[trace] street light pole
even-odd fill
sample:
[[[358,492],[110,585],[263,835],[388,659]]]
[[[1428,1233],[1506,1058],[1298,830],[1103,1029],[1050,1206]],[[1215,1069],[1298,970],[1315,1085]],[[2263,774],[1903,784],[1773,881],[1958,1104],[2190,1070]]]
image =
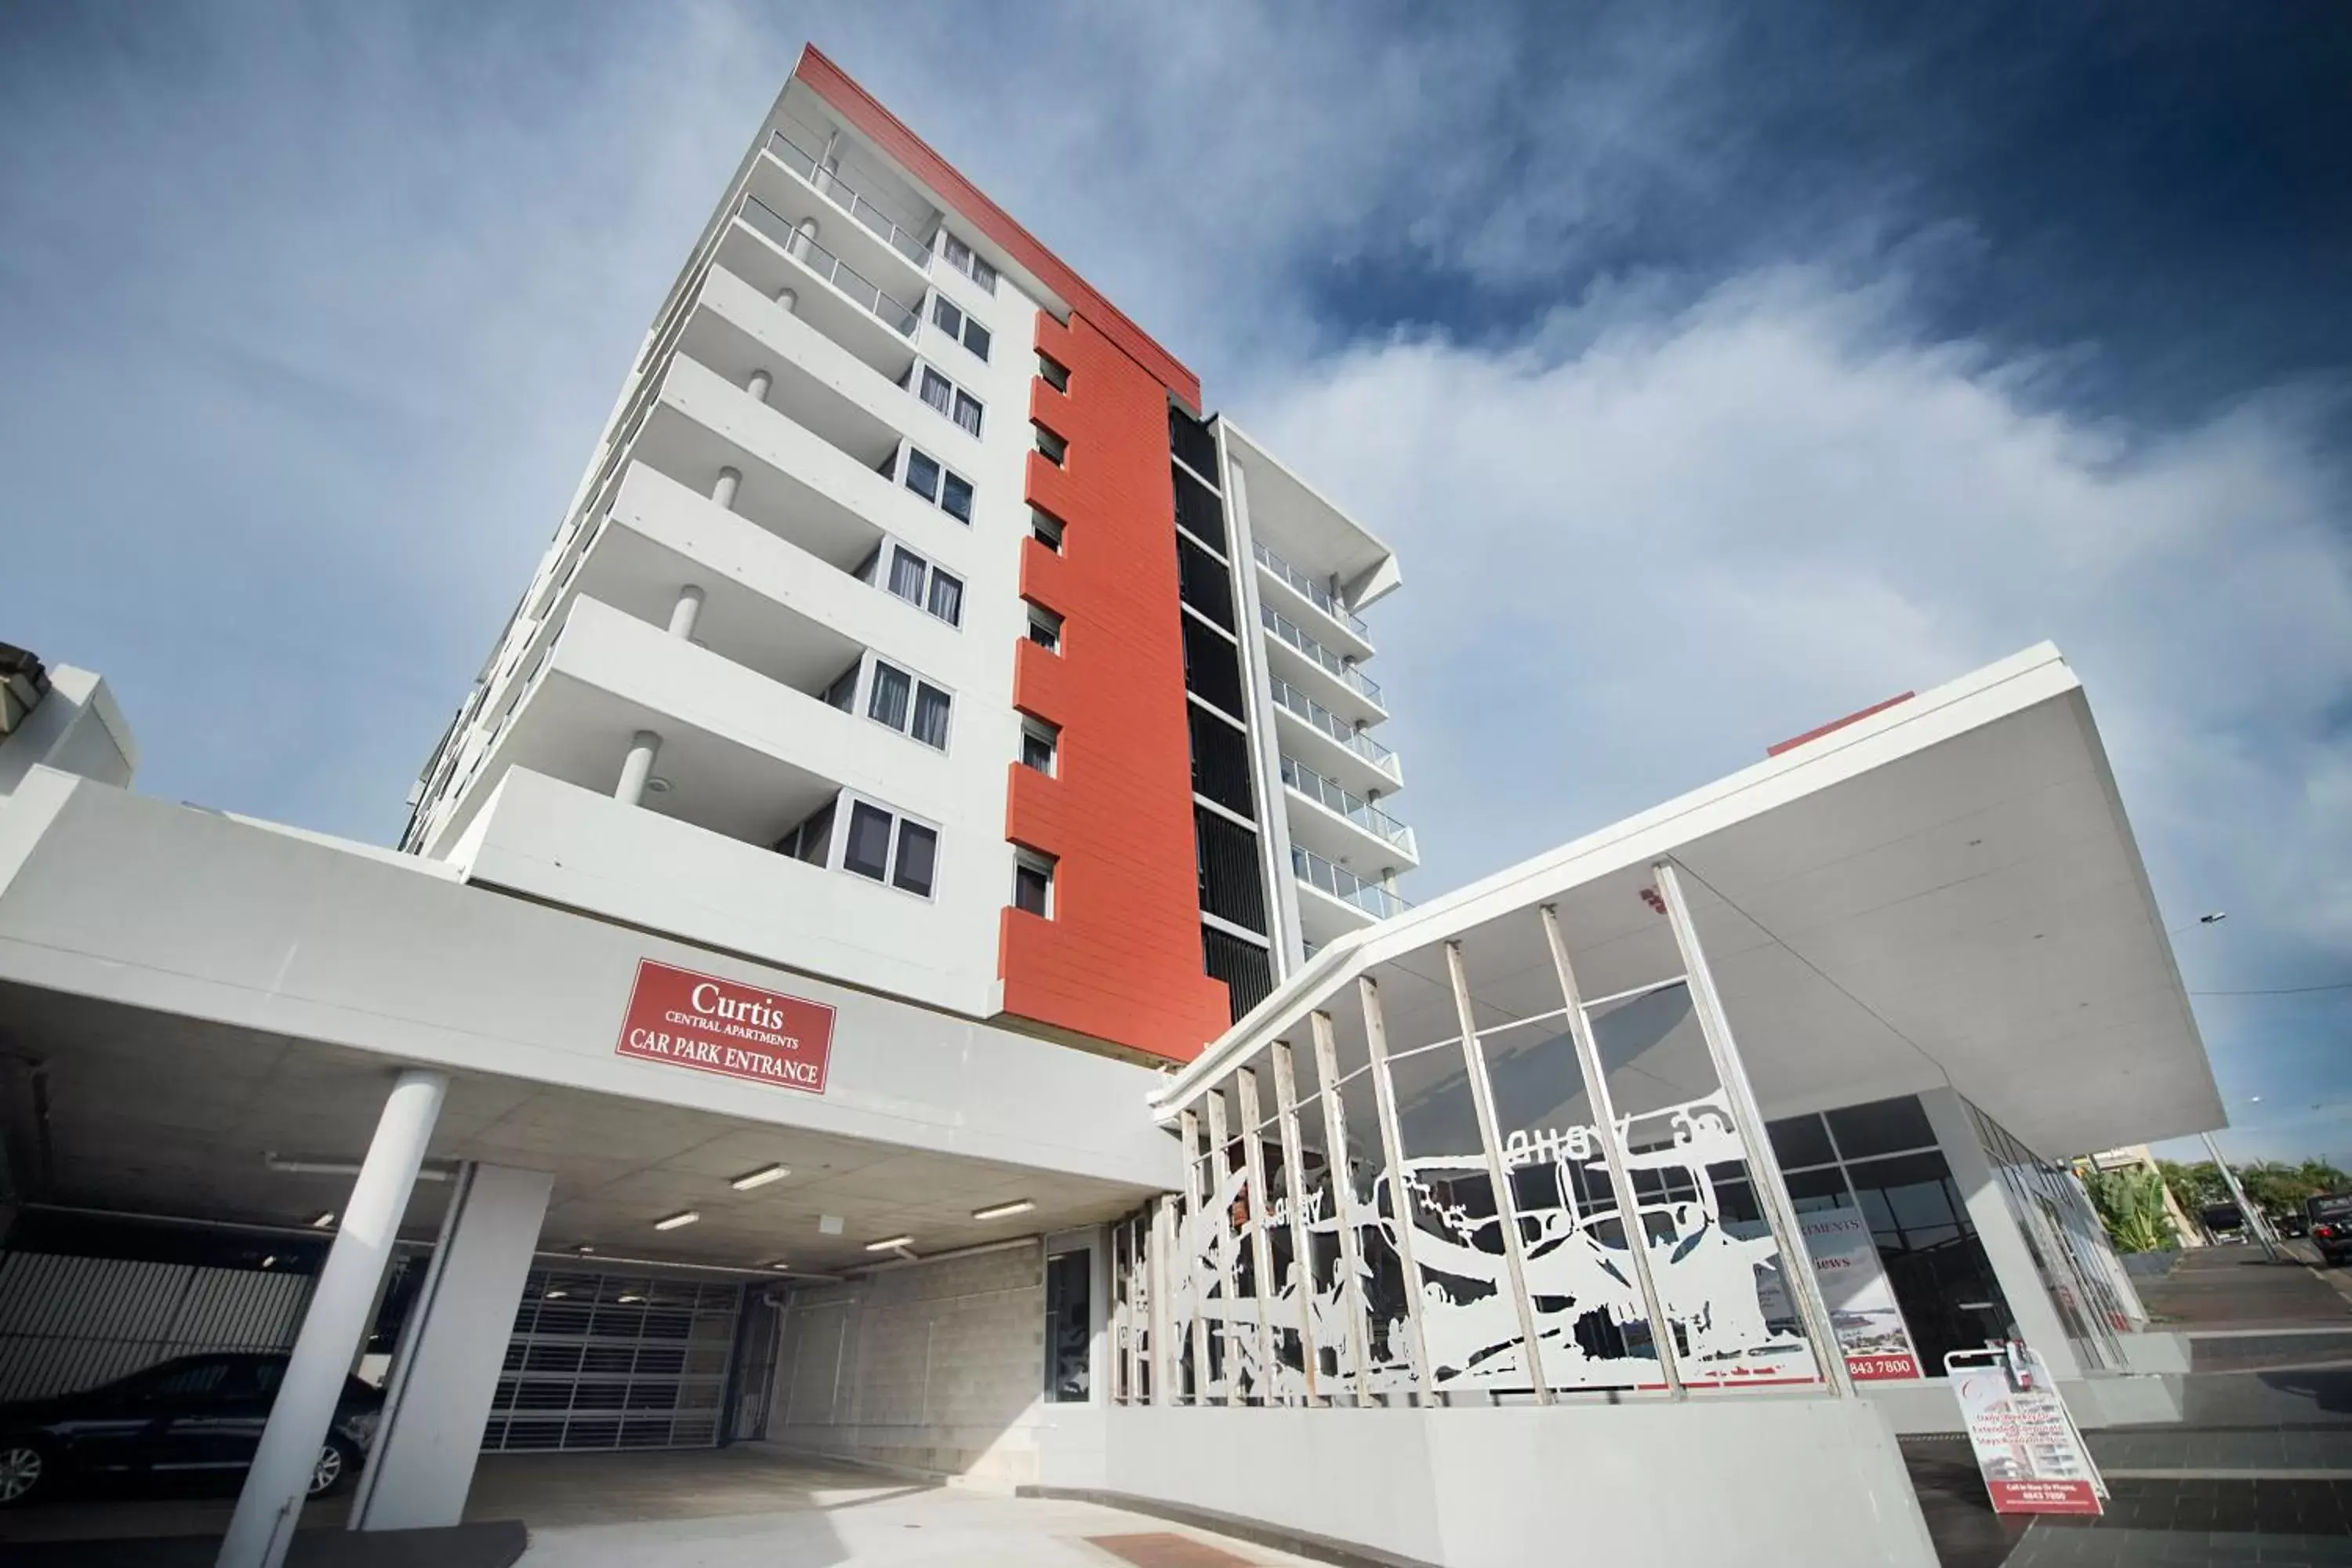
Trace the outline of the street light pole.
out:
[[[2262,1247],[2269,1261],[2280,1262],[2279,1252],[2272,1238],[2266,1219],[2249,1200],[2234,1172],[2222,1157],[2210,1131],[2200,1135],[2239,1209],[2245,1226]]]

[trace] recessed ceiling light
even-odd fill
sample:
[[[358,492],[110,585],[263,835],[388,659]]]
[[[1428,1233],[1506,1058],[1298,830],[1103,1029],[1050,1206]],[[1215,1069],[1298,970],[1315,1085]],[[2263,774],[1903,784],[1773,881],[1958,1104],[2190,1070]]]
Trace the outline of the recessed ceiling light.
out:
[[[666,778],[656,776],[647,778],[646,786],[649,793],[665,794],[671,790],[673,784]]]
[[[323,1229],[331,1226],[337,1217],[335,1211],[326,1211],[320,1214],[310,1222],[311,1228]]]
[[[975,1220],[989,1220],[1006,1217],[1033,1211],[1036,1206],[1034,1201],[1024,1198],[997,1205],[972,1211],[971,1217]]]
[[[562,1289],[552,1289],[542,1291],[542,1300],[562,1300],[568,1298],[570,1292]]]
[[[659,1231],[668,1231],[696,1223],[701,1217],[698,1211],[688,1210],[668,1215],[654,1222],[654,1228]]]
[[[645,1300],[644,1295],[632,1293],[625,1293],[618,1296],[617,1300],[619,1304],[642,1304]]]
[[[783,1178],[790,1174],[789,1167],[781,1163],[774,1163],[751,1172],[731,1180],[730,1185],[737,1191],[749,1191]]]
[[[596,1249],[592,1244],[579,1244],[572,1249],[576,1254],[582,1256],[593,1255]]]
[[[276,1255],[268,1255],[262,1259],[259,1266],[263,1269],[268,1269],[274,1267],[278,1260]]]
[[[790,1268],[786,1260],[780,1258],[768,1261],[762,1267],[776,1271],[786,1271]]]
[[[910,1235],[903,1235],[877,1241],[866,1245],[866,1249],[870,1252],[887,1251],[909,1247],[913,1239]]]

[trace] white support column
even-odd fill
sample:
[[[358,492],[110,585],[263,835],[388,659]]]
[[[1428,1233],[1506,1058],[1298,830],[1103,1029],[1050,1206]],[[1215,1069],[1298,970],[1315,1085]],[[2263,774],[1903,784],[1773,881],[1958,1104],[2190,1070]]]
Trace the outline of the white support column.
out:
[[[1223,1315],[1222,1340],[1223,1395],[1227,1405],[1244,1403],[1239,1353],[1240,1332],[1234,1318],[1239,1309],[1235,1259],[1235,1241],[1230,1209],[1224,1195],[1233,1173],[1227,1151],[1229,1140],[1228,1121],[1223,1090],[1212,1089],[1202,1097],[1206,1104],[1210,1144],[1208,1163],[1209,1202],[1202,1211],[1202,1218],[1213,1226],[1217,1275]]]
[[[813,253],[819,228],[817,218],[811,216],[803,219],[795,226],[793,239],[787,244],[788,254],[806,263]]]
[[[1198,1114],[1189,1110],[1180,1113],[1180,1126],[1184,1150],[1186,1172],[1183,1213],[1178,1229],[1188,1294],[1189,1335],[1193,1356],[1192,1404],[1207,1404],[1211,1380],[1210,1333],[1207,1319],[1208,1281],[1205,1276],[1202,1242],[1205,1233],[1202,1213],[1203,1157]]]
[[[1671,1399],[1681,1400],[1686,1396],[1679,1371],[1672,1328],[1654,1279],[1646,1235],[1640,1220],[1622,1131],[1616,1118],[1603,1065],[1584,1008],[1554,906],[1546,904],[1539,912],[1568,1015],[1567,1020],[1612,1188],[1624,1225],[1630,1256],[1649,1322],[1652,1340]],[[1564,1191],[1562,1196],[1572,1214],[1576,1207],[1573,1193]]]
[[[1281,1383],[1276,1352],[1270,1309],[1275,1291],[1270,1236],[1271,1206],[1267,1192],[1261,1124],[1261,1107],[1255,1068],[1242,1067],[1234,1073],[1241,1125],[1248,1212],[1252,1226],[1253,1301],[1261,1384],[1256,1393],[1262,1405],[1276,1404]]]
[[[1286,1192],[1293,1254],[1293,1283],[1297,1295],[1306,1404],[1313,1405],[1328,1403],[1319,1387],[1319,1349],[1313,1322],[1316,1290],[1313,1253],[1307,1222],[1301,1130],[1298,1121],[1295,1068],[1292,1049],[1287,1041],[1275,1041],[1270,1047],[1286,1180]]]
[[[1359,993],[1364,1016],[1394,1235],[1404,1285],[1407,1338],[1420,1404],[1432,1404],[1437,1396],[1423,1325],[1423,1282],[1413,1250],[1414,1201],[1407,1183],[1399,1115],[1389,1067],[1384,1016],[1376,982],[1368,976],[1359,976]]]
[[[710,493],[710,500],[723,508],[731,510],[742,478],[740,471],[731,467],[723,467],[719,471]]]
[[[1755,1192],[1780,1255],[1781,1281],[1802,1322],[1825,1384],[1833,1396],[1852,1398],[1853,1391],[1845,1359],[1787,1192],[1787,1188],[1703,951],[1674,863],[1661,860],[1653,868],[1683,963],[1695,1010],[1738,1136]]]
[[[797,313],[798,291],[789,286],[778,289],[774,301],[788,313]]]
[[[756,400],[765,403],[772,384],[772,376],[771,373],[763,369],[753,372],[747,380],[746,392]]]
[[[640,805],[658,754],[661,740],[657,732],[640,730],[633,735],[630,749],[624,761],[619,780],[614,797],[624,805]]]
[[[552,1181],[550,1173],[468,1163],[455,1184],[436,1251],[403,1335],[370,1457],[352,1508],[348,1527],[358,1531],[455,1526],[461,1519],[523,1286],[539,1237]]]
[[[385,1103],[316,1286],[215,1563],[219,1568],[278,1568],[289,1545],[314,1468],[320,1458],[379,1280],[389,1259],[448,1085],[441,1072],[412,1068],[401,1071]]]
[[[1151,1405],[1164,1406],[1175,1405],[1176,1356],[1172,1346],[1172,1314],[1170,1308],[1173,1226],[1169,1223],[1174,1202],[1165,1195],[1152,1201],[1147,1280],[1149,1301],[1151,1366],[1150,1397]]]
[[[1923,1091],[1917,1097],[1933,1131],[2019,1333],[2040,1353],[2054,1376],[2066,1382],[2079,1379],[2084,1371],[2037,1263],[2034,1241],[2026,1233],[1974,1126],[1968,1105],[1957,1092],[1948,1088]],[[1942,1375],[1941,1366],[1922,1366],[1924,1375]],[[2043,1237],[2042,1246],[2054,1248],[2055,1237]],[[2053,1255],[2053,1270],[2063,1268]]]
[[[1501,1152],[1502,1140],[1482,1045],[1477,1033],[1463,952],[1458,940],[1444,942],[1444,955],[1460,1030],[1463,1058],[1504,1248],[1507,1279],[1521,1331],[1529,1381],[1538,1405],[1553,1403],[1542,1355],[1539,1328],[1527,1281],[1524,1238],[1514,1189]]]
[[[1369,1324],[1362,1283],[1363,1272],[1360,1245],[1353,1213],[1353,1178],[1349,1164],[1346,1116],[1337,1063],[1333,1021],[1328,1013],[1318,1011],[1311,1016],[1316,1062],[1329,1174],[1339,1240],[1342,1278],[1341,1302],[1348,1332],[1347,1372],[1360,1406],[1370,1405]]]
[[[668,621],[667,630],[670,637],[691,641],[705,598],[705,592],[699,585],[688,584],[681,588]]]

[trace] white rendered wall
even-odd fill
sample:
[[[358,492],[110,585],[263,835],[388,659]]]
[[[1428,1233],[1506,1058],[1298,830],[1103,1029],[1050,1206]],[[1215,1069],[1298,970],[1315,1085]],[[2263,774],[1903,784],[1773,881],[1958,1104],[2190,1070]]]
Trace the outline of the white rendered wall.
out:
[[[1670,1403],[1469,1408],[1116,1407],[1107,1413],[1108,1490],[1263,1521],[1453,1568],[1520,1568],[1533,1562],[1587,1562],[1624,1568],[1736,1564],[1748,1568],[1933,1568],[1937,1559],[1895,1438],[1872,1405],[1855,1400],[1728,1396]],[[1044,1484],[1085,1486],[1049,1469]]]
[[[46,766],[121,787],[129,786],[137,764],[138,750],[130,729],[102,679],[94,672],[62,665],[47,672],[51,687],[15,731],[0,739],[0,795],[11,795],[33,767]]]
[[[1038,1479],[1038,1426],[1044,1404],[1044,1251],[1031,1242],[882,1272],[859,1280],[795,1290],[784,1320],[767,1438],[780,1447],[1010,1485]]]

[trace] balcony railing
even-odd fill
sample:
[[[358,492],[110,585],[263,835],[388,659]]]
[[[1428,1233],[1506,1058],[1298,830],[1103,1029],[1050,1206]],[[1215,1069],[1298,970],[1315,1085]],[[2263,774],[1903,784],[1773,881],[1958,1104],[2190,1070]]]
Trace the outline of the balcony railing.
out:
[[[1281,779],[1286,785],[1417,858],[1415,842],[1412,830],[1370,803],[1286,755],[1280,758]]]
[[[1397,774],[1393,751],[1369,736],[1353,729],[1349,724],[1279,678],[1271,679],[1273,700],[1346,748],[1393,776]]]
[[[1254,542],[1253,548],[1256,560],[1297,590],[1328,616],[1349,627],[1366,641],[1370,642],[1370,628],[1362,619],[1346,607],[1327,587],[1264,546]]]
[[[1318,643],[1290,620],[1262,603],[1261,618],[1265,628],[1377,705],[1381,702],[1381,688],[1342,658]]]
[[[1408,907],[1406,900],[1379,883],[1365,880],[1346,868],[1295,845],[1291,847],[1294,873],[1300,881],[1381,919],[1392,918]]]
[[[787,254],[804,265],[902,336],[913,337],[919,323],[919,314],[852,268],[783,216],[749,195],[739,205],[737,216],[784,249]]]
[[[930,247],[842,179],[837,170],[824,169],[820,159],[778,132],[772,132],[768,151],[809,183],[817,191],[881,238],[919,268],[928,271],[931,257]]]

